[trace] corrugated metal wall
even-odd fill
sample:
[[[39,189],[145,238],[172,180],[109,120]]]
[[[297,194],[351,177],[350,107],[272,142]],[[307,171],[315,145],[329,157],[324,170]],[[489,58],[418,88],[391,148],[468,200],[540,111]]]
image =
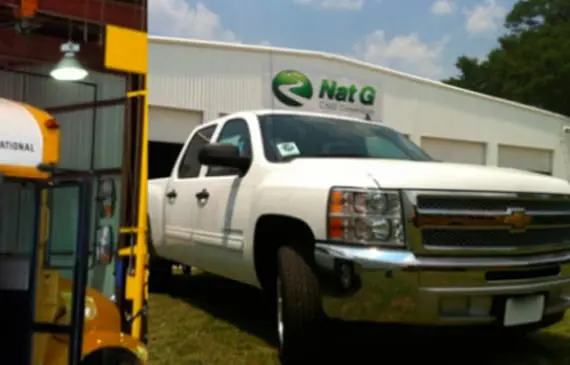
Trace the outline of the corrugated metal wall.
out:
[[[119,105],[95,109],[91,108],[53,113],[61,125],[61,160],[60,167],[80,170],[121,168],[123,161],[123,150],[125,106]],[[47,76],[49,67],[34,67],[25,69],[23,73],[0,70],[0,96],[28,103],[37,107],[46,109],[68,105],[120,98],[125,95],[126,82],[123,77],[107,74],[92,72],[85,83],[69,83],[56,81]],[[8,183],[3,186],[0,208],[0,252],[26,252],[32,243],[32,228],[34,203],[32,191],[15,184]],[[75,244],[78,207],[77,188],[56,189],[51,194],[51,235],[50,240],[51,250],[62,253],[53,257],[51,264],[69,264],[73,256],[73,248]],[[113,287],[112,267],[91,269],[90,275],[92,286],[108,291]],[[107,222],[98,222],[95,216],[95,207],[93,205],[91,235],[93,240],[97,224],[113,224],[118,236],[118,213]],[[116,177],[117,182],[120,190],[120,177]],[[94,195],[97,188],[94,181]]]
[[[124,113],[125,107],[121,105],[100,108],[96,110],[92,109],[54,113],[61,125],[62,140],[61,147],[61,162],[60,167],[76,169],[85,169],[90,167],[92,158],[96,169],[118,168],[122,165]],[[126,88],[125,79],[119,76],[97,73],[92,73],[85,83],[68,83],[56,81],[46,75],[50,68],[39,67],[25,70],[31,74],[11,72],[0,70],[0,96],[11,99],[25,102],[40,108],[48,108],[81,103],[90,103],[96,100],[105,100],[124,97]],[[92,157],[91,150],[94,145],[94,154]]]
[[[159,106],[203,111],[205,120],[216,119],[221,112],[227,113],[247,109],[258,109],[262,107],[263,93],[263,71],[267,69],[270,62],[269,55],[262,53],[230,52],[219,49],[190,47],[175,45],[167,45],[151,43],[149,51],[149,104]]]
[[[149,108],[149,141],[158,142],[178,143],[182,144],[186,141],[187,137],[194,128],[203,122],[203,113],[198,111],[174,109],[154,106]]]
[[[26,255],[30,253],[31,245],[33,241],[33,231],[29,228],[33,226],[34,210],[34,193],[33,189],[14,182],[5,182],[1,185],[0,192],[0,252],[15,255]]]
[[[23,101],[25,97],[25,90],[24,88],[26,75],[19,73],[10,72],[5,70],[0,70],[0,96],[6,98],[18,101]]]

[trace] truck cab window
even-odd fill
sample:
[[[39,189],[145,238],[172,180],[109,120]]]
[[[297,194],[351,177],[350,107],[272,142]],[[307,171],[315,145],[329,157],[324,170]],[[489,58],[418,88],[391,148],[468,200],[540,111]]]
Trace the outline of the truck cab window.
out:
[[[201,148],[209,143],[212,136],[217,126],[215,124],[201,129],[196,132],[188,144],[184,153],[184,155],[178,169],[178,178],[193,178],[198,177],[201,165],[198,160],[198,153]]]
[[[434,161],[431,157],[418,146],[395,130],[376,123],[363,123],[342,118],[291,114],[272,114],[258,116],[263,139],[264,151],[267,159],[272,162],[286,161],[292,158],[344,157],[382,159],[410,160],[417,161]],[[284,152],[283,148],[291,148]]]
[[[216,143],[231,144],[238,147],[242,156],[252,156],[251,144],[251,140],[248,126],[246,121],[242,119],[233,119],[226,122],[221,131],[217,139]],[[206,176],[229,176],[236,175],[239,173],[236,169],[218,166],[211,166],[208,170]]]

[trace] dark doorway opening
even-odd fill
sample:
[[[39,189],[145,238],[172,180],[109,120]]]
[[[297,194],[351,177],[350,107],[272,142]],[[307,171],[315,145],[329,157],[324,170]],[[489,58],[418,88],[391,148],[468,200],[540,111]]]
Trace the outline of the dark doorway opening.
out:
[[[149,141],[149,156],[148,165],[149,179],[169,177],[171,174],[172,169],[184,144],[176,143]]]

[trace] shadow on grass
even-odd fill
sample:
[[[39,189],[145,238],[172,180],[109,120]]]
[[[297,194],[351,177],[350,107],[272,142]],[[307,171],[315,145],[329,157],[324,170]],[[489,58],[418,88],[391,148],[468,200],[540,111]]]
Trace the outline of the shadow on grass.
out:
[[[502,365],[570,365],[570,337],[548,332],[541,332],[526,338],[515,339],[511,338],[469,334],[459,330],[441,330],[393,325],[379,325],[367,323],[350,323],[334,321],[327,330],[326,347],[327,359],[320,359],[319,363],[333,363],[350,361],[355,364],[382,362],[396,360],[401,364],[412,364],[434,362],[441,364],[465,365],[469,364]],[[275,323],[273,310],[268,301],[259,290],[228,280],[207,274],[200,274],[193,276],[175,276],[167,294],[180,299],[240,329],[263,340],[270,346],[276,347]]]
[[[227,322],[240,329],[259,338],[271,346],[276,346],[277,340],[275,333],[272,309],[267,299],[260,290],[229,280],[205,273],[201,273],[193,276],[175,275],[166,294],[183,300],[189,304],[210,314],[216,318]]]

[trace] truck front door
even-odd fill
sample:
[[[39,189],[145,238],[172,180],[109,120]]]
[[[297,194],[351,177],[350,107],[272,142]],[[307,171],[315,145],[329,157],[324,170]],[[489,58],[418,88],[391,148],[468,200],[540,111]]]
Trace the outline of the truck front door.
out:
[[[196,192],[202,197],[199,201],[201,212],[198,218],[198,223],[201,233],[195,237],[197,256],[201,257],[204,261],[203,269],[213,273],[223,274],[237,280],[249,281],[251,273],[243,272],[244,260],[243,256],[245,231],[250,218],[249,211],[253,197],[254,190],[258,181],[252,168],[245,176],[239,177],[237,169],[219,166],[203,166],[200,182]],[[215,143],[230,144],[238,147],[242,156],[252,156],[252,140],[247,120],[240,118],[233,118],[224,122],[215,138]]]
[[[210,125],[196,130],[184,148],[182,157],[174,169],[165,191],[164,203],[165,221],[164,227],[166,240],[166,247],[157,247],[161,255],[174,261],[198,266],[199,262],[195,262],[196,255],[189,253],[194,241],[194,237],[197,232],[197,221],[201,208],[195,195],[202,185],[199,181],[199,175],[201,166],[198,160],[198,151],[208,143],[216,129],[216,125]]]

